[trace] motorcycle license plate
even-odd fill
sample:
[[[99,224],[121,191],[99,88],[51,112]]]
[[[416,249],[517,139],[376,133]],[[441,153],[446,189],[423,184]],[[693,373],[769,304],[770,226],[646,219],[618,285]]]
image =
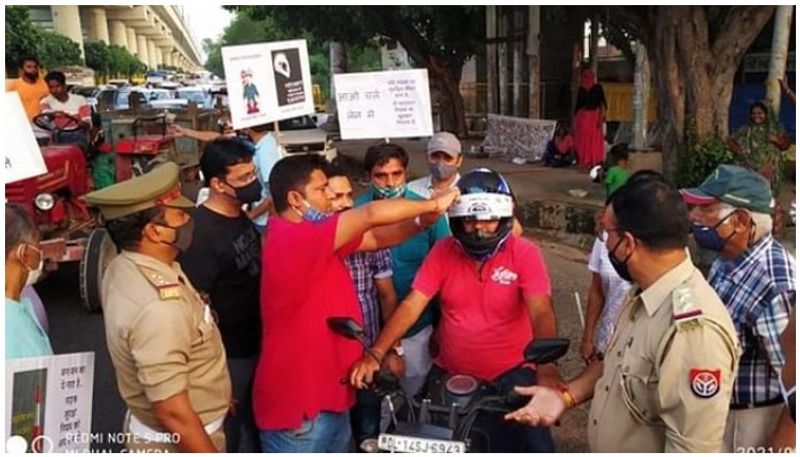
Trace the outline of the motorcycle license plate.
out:
[[[465,443],[461,441],[439,440],[407,436],[388,434],[380,434],[378,444],[380,450],[392,452],[411,453],[466,453],[466,448]]]

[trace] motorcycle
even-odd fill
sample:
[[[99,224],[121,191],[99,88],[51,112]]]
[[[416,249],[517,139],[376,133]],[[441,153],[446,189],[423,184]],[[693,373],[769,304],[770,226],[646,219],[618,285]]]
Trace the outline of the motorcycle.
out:
[[[520,395],[513,390],[513,386],[502,386],[497,382],[483,381],[466,374],[447,374],[430,382],[416,398],[406,394],[395,376],[390,373],[386,367],[382,367],[375,375],[369,389],[383,397],[391,414],[391,422],[386,432],[378,435],[378,446],[381,451],[396,452],[452,453],[477,452],[491,452],[491,436],[476,427],[476,421],[482,414],[493,413],[501,415],[523,407],[530,398]],[[553,362],[567,353],[570,340],[562,338],[534,340],[525,347],[523,354],[524,360],[515,369],[527,364],[545,364]],[[327,320],[328,327],[339,335],[360,342],[367,353],[380,363],[379,359],[365,343],[363,328],[351,318],[332,317]]]

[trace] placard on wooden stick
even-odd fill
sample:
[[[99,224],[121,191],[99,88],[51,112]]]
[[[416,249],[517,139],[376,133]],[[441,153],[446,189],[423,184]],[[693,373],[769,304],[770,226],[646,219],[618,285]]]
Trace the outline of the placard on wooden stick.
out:
[[[223,47],[222,52],[233,128],[240,129],[314,113],[314,104],[306,40],[287,41]]]
[[[334,85],[341,139],[395,138],[429,136],[433,135],[433,127],[429,86],[427,70],[423,69],[410,70],[338,74],[334,75]]]

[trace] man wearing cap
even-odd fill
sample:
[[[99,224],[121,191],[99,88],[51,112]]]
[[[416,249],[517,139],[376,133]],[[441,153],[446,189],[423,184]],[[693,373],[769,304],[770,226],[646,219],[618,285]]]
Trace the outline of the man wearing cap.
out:
[[[787,361],[779,341],[796,301],[795,260],[772,235],[772,209],[774,205],[768,180],[756,172],[734,165],[721,165],[699,187],[681,190],[684,200],[691,206],[692,231],[698,246],[720,253],[709,271],[709,282],[725,304],[735,324],[743,350],[735,383],[726,429],[723,452],[745,452],[762,448],[780,451],[794,447],[795,430],[788,411],[782,401],[780,374]]]
[[[415,193],[428,199],[435,190],[445,190],[455,186],[460,178],[459,169],[463,163],[462,148],[461,144],[456,136],[448,132],[437,132],[432,136],[427,145],[427,157],[430,173],[429,175],[410,182],[407,187]]]
[[[603,216],[610,262],[619,276],[633,283],[631,291],[620,309],[604,360],[594,360],[576,377],[556,390],[538,386],[516,389],[520,394],[533,396],[528,405],[507,415],[509,419],[532,425],[552,425],[566,410],[591,399],[588,422],[589,444],[591,452],[720,452],[739,353],[734,326],[725,307],[687,255],[689,215],[678,191],[665,183],[654,179],[641,179],[625,185],[615,193]]]
[[[86,195],[88,202],[99,207],[111,237],[122,253],[111,261],[104,276],[101,291],[108,349],[115,368],[119,391],[128,408],[123,431],[128,434],[126,446],[130,451],[195,452],[225,451],[225,437],[222,426],[231,398],[231,386],[220,334],[210,312],[175,260],[191,244],[193,223],[187,210],[194,207],[193,203],[181,195],[178,179],[179,169],[175,163],[167,163],[146,174]]]

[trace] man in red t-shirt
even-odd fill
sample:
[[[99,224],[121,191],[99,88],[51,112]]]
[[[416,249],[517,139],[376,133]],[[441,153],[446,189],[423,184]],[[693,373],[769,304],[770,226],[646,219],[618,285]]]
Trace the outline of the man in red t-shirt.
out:
[[[522,367],[524,347],[534,338],[551,338],[556,336],[556,323],[552,306],[549,276],[538,246],[512,233],[513,217],[513,197],[506,181],[497,173],[487,169],[476,169],[463,176],[458,184],[463,195],[449,211],[450,225],[454,236],[442,240],[433,248],[415,277],[412,291],[390,318],[372,349],[378,354],[384,354],[418,317],[435,295],[440,297],[441,319],[435,335],[439,350],[429,381],[451,374],[465,374],[484,380],[497,382],[506,388],[521,384],[558,384],[560,380],[555,364],[537,366],[535,371],[527,367]],[[505,422],[500,414],[483,417],[475,425],[490,436],[489,452],[544,452],[553,450],[553,442],[548,429],[527,429]],[[364,357],[351,371],[351,384],[362,389],[379,368],[377,361]]]
[[[276,163],[270,174],[270,191],[277,217],[270,217],[264,237],[262,264],[261,305],[263,327],[262,348],[254,383],[254,412],[264,452],[347,452],[351,434],[348,411],[354,405],[355,393],[345,382],[348,369],[360,358],[362,350],[358,343],[337,335],[326,326],[328,317],[350,317],[361,323],[362,319],[355,289],[344,260],[352,252],[377,250],[397,244],[425,229],[441,215],[459,195],[458,189],[451,189],[424,201],[396,200],[381,200],[331,215],[331,194],[324,171],[327,163],[317,155],[288,156]]]

